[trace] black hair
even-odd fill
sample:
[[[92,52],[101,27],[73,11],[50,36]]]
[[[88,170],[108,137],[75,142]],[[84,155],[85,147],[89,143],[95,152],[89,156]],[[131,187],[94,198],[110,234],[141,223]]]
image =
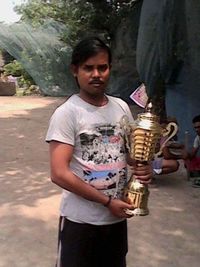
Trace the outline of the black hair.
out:
[[[71,64],[77,66],[78,66],[83,63],[89,58],[96,55],[98,52],[102,51],[102,50],[107,52],[108,53],[109,65],[111,65],[112,58],[111,51],[108,45],[105,44],[100,38],[96,37],[88,37],[79,42],[75,47],[72,53]]]
[[[200,115],[198,115],[193,118],[192,123],[200,122]]]

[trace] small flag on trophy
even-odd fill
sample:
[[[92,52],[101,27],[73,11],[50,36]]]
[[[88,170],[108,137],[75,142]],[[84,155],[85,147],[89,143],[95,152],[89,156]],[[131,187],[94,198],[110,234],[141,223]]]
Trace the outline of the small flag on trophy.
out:
[[[144,84],[143,83],[138,87],[134,91],[130,96],[131,99],[138,105],[143,108],[145,108],[148,100],[148,97],[146,93],[146,89]]]

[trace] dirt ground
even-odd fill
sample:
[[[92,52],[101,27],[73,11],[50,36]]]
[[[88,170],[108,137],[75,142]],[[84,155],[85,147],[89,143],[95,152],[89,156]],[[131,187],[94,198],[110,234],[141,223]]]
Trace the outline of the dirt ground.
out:
[[[44,141],[49,119],[56,106],[63,102],[64,98],[36,97],[0,97],[0,196],[0,267],[53,267],[55,263],[57,240],[58,211],[61,191],[58,187],[51,183],[49,177],[48,146]],[[179,171],[170,175],[157,177],[155,184],[150,187],[150,196],[149,201],[150,215],[143,217],[136,217],[129,220],[129,253],[127,259],[129,267],[199,267],[200,257],[199,249],[200,239],[200,189],[192,187],[186,176],[185,170],[181,163]]]

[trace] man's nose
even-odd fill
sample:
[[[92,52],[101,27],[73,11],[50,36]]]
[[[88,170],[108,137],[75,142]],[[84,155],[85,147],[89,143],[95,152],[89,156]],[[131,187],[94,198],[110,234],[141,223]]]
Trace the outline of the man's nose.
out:
[[[92,76],[95,77],[99,77],[100,75],[100,73],[98,69],[96,68],[94,68],[92,72]]]

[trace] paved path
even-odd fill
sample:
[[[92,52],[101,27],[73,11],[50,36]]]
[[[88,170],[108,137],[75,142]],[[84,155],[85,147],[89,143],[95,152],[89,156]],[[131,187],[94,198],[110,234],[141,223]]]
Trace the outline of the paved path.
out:
[[[63,98],[35,97],[0,97],[0,205],[0,267],[53,267],[55,262],[57,235],[58,209],[60,198],[60,189],[51,183],[49,179],[48,152],[48,146],[44,141],[48,120],[56,106],[63,102]],[[163,177],[158,177],[155,185],[150,188],[151,193],[149,201],[150,215],[143,217],[136,217],[129,220],[129,242],[128,267],[200,267],[200,214],[199,210],[200,200],[200,189],[191,187],[190,182],[187,181],[185,171],[182,166],[177,173]]]

